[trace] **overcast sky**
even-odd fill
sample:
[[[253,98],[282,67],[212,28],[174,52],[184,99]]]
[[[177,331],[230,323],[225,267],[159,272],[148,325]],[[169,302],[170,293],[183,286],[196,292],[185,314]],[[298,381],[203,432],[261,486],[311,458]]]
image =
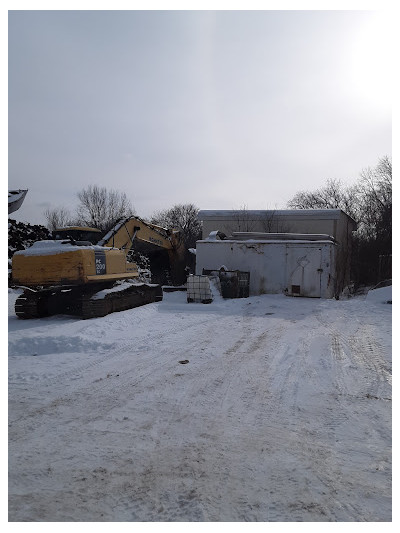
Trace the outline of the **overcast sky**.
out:
[[[192,203],[202,209],[233,209],[246,205],[248,209],[282,209],[298,190],[312,190],[324,185],[328,178],[339,179],[345,184],[354,184],[363,168],[376,166],[380,157],[391,154],[391,67],[389,35],[386,19],[380,12],[361,11],[9,11],[9,188],[30,189],[21,209],[10,216],[29,223],[45,223],[44,209],[61,206],[74,211],[77,191],[93,183],[127,193],[139,216],[145,217],[177,203]]]

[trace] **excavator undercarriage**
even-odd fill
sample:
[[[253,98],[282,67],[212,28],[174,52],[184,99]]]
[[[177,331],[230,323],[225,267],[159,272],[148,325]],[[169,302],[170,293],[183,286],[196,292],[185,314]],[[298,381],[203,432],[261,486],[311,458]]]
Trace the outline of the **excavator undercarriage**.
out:
[[[74,315],[84,319],[102,317],[114,312],[121,311],[162,300],[162,291],[161,286],[156,284],[134,283],[129,285],[125,282],[119,291],[114,283],[88,286],[42,288],[37,290],[27,289],[17,298],[15,305],[15,311],[18,318],[25,319],[39,318],[60,314]]]

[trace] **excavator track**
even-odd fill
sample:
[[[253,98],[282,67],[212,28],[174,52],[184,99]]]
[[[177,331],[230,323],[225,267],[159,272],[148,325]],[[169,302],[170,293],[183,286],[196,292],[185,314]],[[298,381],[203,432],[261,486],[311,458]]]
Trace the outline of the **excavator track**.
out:
[[[34,291],[26,289],[23,294],[17,298],[15,305],[15,313],[19,319],[30,319],[62,314],[78,316],[83,319],[102,317],[114,312],[122,311],[157,301],[162,300],[162,290],[159,285],[145,284],[133,284],[129,287],[102,295],[103,288],[112,288],[103,286],[59,288],[46,289]]]
[[[15,312],[18,318],[23,319],[28,319],[39,318],[43,317],[48,316],[47,303],[47,298],[43,297],[37,292],[26,290],[22,295],[17,298],[15,305]]]
[[[105,316],[111,313],[125,310],[148,304],[162,299],[162,291],[160,286],[156,285],[148,285],[144,284],[137,286],[133,285],[127,289],[116,292],[111,292],[102,298],[98,298],[96,294],[86,294],[81,296],[81,318],[86,319]]]

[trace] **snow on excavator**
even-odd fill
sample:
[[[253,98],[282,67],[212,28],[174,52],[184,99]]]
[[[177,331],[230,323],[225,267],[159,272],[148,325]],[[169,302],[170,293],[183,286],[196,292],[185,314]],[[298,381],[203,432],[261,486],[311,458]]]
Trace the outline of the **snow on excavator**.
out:
[[[120,220],[109,232],[100,239],[101,231],[94,228],[70,227],[57,229],[53,234],[54,240],[37,241],[29,248],[15,253],[12,260],[12,276],[14,285],[25,289],[15,302],[15,311],[18,317],[24,319],[35,318],[59,314],[71,314],[86,318],[100,317],[116,311],[121,311],[163,299],[161,285],[140,282],[137,264],[127,261],[127,255],[135,241],[139,243],[147,250],[165,249],[168,253],[172,279],[177,284],[182,283],[184,276],[184,247],[180,232],[153,225],[135,216],[131,216]]]

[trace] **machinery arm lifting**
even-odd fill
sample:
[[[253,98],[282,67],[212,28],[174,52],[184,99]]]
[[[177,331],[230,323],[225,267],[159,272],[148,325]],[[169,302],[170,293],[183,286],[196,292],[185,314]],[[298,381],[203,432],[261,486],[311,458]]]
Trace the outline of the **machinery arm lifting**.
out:
[[[142,248],[149,250],[165,249],[168,252],[171,274],[174,283],[179,284],[184,282],[186,278],[184,272],[184,262],[185,248],[180,230],[169,229],[147,222],[136,216],[130,216],[119,221],[115,225],[98,243],[99,246],[118,248],[122,250],[127,254],[135,241],[139,242]]]
[[[99,246],[114,247],[125,250],[126,254],[130,249],[135,239],[155,247],[160,247],[169,250],[178,250],[181,246],[180,231],[171,230],[146,222],[138,217],[130,216],[119,221],[103,238],[98,241]]]

